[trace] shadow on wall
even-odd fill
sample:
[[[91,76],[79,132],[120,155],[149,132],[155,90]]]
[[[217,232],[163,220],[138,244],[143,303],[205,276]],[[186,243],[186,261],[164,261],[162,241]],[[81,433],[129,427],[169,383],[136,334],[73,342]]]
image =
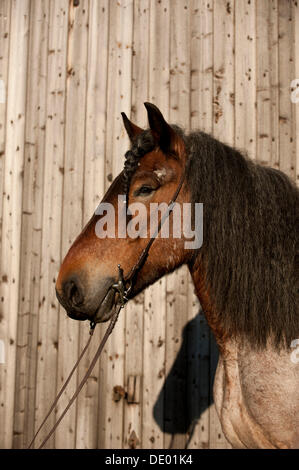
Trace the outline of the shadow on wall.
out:
[[[218,361],[218,349],[214,338],[207,324],[202,311],[200,311],[195,318],[186,324],[182,334],[183,338],[182,345],[178,353],[175,361],[165,381],[160,393],[154,406],[153,412],[154,418],[161,430],[172,435],[188,433],[186,448],[190,442],[196,424],[201,415],[213,402],[213,395],[212,391],[216,369]]]

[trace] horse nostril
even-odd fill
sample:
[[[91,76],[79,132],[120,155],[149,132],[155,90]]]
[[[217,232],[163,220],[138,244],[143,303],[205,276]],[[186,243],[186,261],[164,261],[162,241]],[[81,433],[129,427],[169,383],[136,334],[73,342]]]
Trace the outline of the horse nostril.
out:
[[[74,305],[77,306],[83,303],[83,295],[82,291],[78,285],[72,280],[73,281],[69,281],[65,284],[64,289],[66,296],[69,302]]]

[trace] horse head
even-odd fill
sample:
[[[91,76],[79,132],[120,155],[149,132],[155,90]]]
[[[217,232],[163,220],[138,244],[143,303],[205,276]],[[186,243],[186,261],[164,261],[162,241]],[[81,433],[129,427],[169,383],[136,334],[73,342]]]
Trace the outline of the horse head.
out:
[[[118,277],[118,265],[122,266],[124,278],[128,277],[138,262],[142,253],[153,235],[150,229],[162,216],[162,212],[153,220],[153,207],[157,209],[161,204],[167,207],[175,191],[183,180],[187,157],[184,139],[177,128],[168,124],[157,107],[149,103],[145,103],[148,115],[149,129],[143,130],[134,124],[122,113],[125,128],[131,143],[131,148],[126,154],[124,169],[114,180],[99,206],[81,233],[71,246],[62,263],[56,285],[57,298],[66,310],[69,317],[79,320],[107,321],[111,317],[118,295],[117,290],[113,289]],[[130,297],[134,297],[138,292],[189,260],[192,251],[184,248],[184,236],[175,237],[174,230],[181,221],[182,212],[178,212],[174,222],[174,212],[167,218],[172,227],[168,236],[157,237],[146,257],[146,261],[140,268],[130,292]],[[176,205],[190,200],[190,194],[186,184],[182,184],[176,196]]]

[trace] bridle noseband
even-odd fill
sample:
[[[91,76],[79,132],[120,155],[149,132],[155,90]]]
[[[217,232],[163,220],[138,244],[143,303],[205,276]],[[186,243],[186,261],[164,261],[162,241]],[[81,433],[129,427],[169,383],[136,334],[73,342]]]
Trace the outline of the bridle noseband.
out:
[[[128,297],[132,288],[132,279],[129,279],[129,284],[128,287],[125,287],[128,282],[128,281],[125,281],[123,274],[123,269],[122,269],[120,264],[118,264],[118,279],[116,283],[115,283],[111,286],[114,290],[118,292],[119,296],[118,302],[122,308],[124,307],[126,303],[129,299]]]

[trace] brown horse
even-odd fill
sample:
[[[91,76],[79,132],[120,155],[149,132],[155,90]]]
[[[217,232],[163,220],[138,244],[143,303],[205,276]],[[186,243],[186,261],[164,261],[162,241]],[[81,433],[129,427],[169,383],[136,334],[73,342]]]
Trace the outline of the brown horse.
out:
[[[108,216],[103,223],[103,213],[94,214],[65,257],[56,284],[58,298],[71,318],[81,320],[106,321],[110,318],[119,295],[113,287],[118,277],[118,263],[123,268],[125,279],[132,271],[149,240],[151,235],[130,237],[118,232],[120,221],[119,195],[124,194],[126,227],[134,220],[127,209],[140,202],[146,209],[138,223],[149,227],[152,203],[169,203],[175,193],[177,204],[192,203],[192,226],[199,230],[195,223],[195,203],[203,202],[203,246],[191,249],[186,247],[186,236],[176,237],[172,234],[177,223],[172,212],[168,217],[173,229],[169,237],[157,236],[135,277],[129,296],[130,298],[166,274],[184,264],[188,265],[198,297],[219,347],[220,357],[214,384],[214,399],[225,436],[235,448],[299,448],[299,362],[293,348],[299,336],[298,294],[298,190],[285,175],[278,171],[255,164],[236,150],[199,131],[187,134],[177,126],[167,124],[158,108],[146,102],[150,129],[144,131],[135,125],[123,114],[124,124],[131,142],[131,149],[127,152],[124,170],[113,182],[101,203],[113,205],[115,218],[112,224],[118,236],[107,236]]]

